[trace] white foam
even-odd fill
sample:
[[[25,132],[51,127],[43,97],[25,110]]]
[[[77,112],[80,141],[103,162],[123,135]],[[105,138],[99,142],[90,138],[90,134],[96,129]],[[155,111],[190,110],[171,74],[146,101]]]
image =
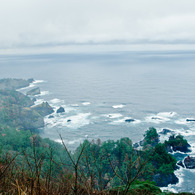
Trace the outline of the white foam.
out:
[[[145,120],[146,122],[155,123],[157,124],[169,121],[171,120],[169,119],[173,117],[178,114],[175,112],[159,112],[158,114],[154,115],[150,115],[145,118]]]
[[[86,106],[86,105],[90,105],[92,103],[88,102],[83,102],[82,104]]]
[[[191,129],[186,130],[184,129],[178,129],[174,131],[178,134],[181,134],[183,136],[191,136],[195,135],[195,130]]]
[[[49,103],[56,104],[60,103],[64,103],[64,101],[57,98],[53,98],[55,99],[50,100]]]
[[[112,107],[116,109],[118,108],[122,108],[126,106],[122,104],[119,105],[113,105]]]
[[[43,80],[34,80],[33,82],[29,84],[29,86],[18,89],[16,90],[18,91],[22,91],[30,88],[35,87],[36,84],[39,83],[46,82]]]
[[[30,107],[33,107],[37,105],[42,104],[44,101],[44,99],[36,99],[36,101],[35,101],[33,106]]]
[[[189,123],[189,122],[186,121],[186,119],[179,119],[174,122],[177,124],[185,125]]]
[[[108,114],[104,115],[105,117],[112,118],[119,118],[123,116],[122,114],[118,113],[110,113],[112,114]]]
[[[195,127],[195,122],[193,121],[185,121],[188,119],[194,120],[194,118],[189,118],[185,119],[187,118],[181,118],[183,119],[179,119],[174,122],[177,124],[186,125],[190,127]]]
[[[41,80],[35,80],[31,83],[35,83],[34,84],[46,82],[47,81]]]
[[[177,193],[179,192],[170,185],[167,186],[169,187],[160,187],[160,188],[162,192],[165,191],[165,192],[168,191],[173,193]]]
[[[48,95],[50,94],[49,91],[41,91],[41,93],[37,95],[35,95],[35,97]]]
[[[69,106],[75,107],[79,107],[79,105],[77,104],[72,104]]]
[[[91,113],[79,113],[79,114],[67,117],[66,117],[63,115],[58,115],[57,113],[56,117],[52,118],[45,117],[44,122],[45,120],[45,124],[50,128],[57,127],[64,127],[62,126],[74,129],[76,129],[86,125],[90,124],[90,122],[89,115],[90,117]],[[68,122],[66,121],[70,120],[72,121]]]
[[[194,143],[188,142],[191,146],[190,149],[193,151],[190,153],[195,155],[195,143],[193,142]]]
[[[15,91],[21,91],[34,87],[36,85],[34,83],[30,83],[29,86],[18,89]]]
[[[147,122],[159,124],[160,123],[166,122],[170,120],[169,118],[163,117],[156,115],[152,115],[145,118],[146,123]]]
[[[170,118],[175,116],[176,115],[178,114],[175,112],[161,112],[156,115],[163,117],[167,117]]]
[[[63,140],[63,141],[65,144],[66,145],[72,145],[78,143],[80,143],[84,140],[81,138],[73,140]],[[55,139],[54,141],[62,144],[62,141],[61,139]]]
[[[77,108],[65,105],[61,105],[61,108],[62,106],[65,110],[65,113],[68,113],[72,111],[75,111]],[[59,107],[56,107],[55,110],[56,112]]]
[[[168,187],[161,187],[161,189],[162,191],[167,190],[174,193],[178,193],[178,191],[174,188],[177,187],[181,187],[183,182],[184,182],[184,176],[183,172],[184,168],[181,167],[175,171],[174,172],[174,173],[179,180],[180,181],[176,184],[169,184]]]

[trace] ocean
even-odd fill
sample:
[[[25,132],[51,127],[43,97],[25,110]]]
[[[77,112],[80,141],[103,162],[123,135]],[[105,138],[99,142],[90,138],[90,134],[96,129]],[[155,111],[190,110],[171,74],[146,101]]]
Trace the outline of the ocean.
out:
[[[117,140],[123,137],[129,137],[134,143],[143,139],[144,132],[150,127],[155,127],[159,133],[163,128],[170,129],[176,134],[181,134],[187,139],[191,146],[192,151],[186,155],[195,156],[195,122],[186,122],[187,118],[195,119],[195,51],[174,51],[139,52],[112,52],[61,54],[19,55],[0,55],[0,78],[24,78],[22,79],[34,78],[35,82],[28,87],[19,91],[24,93],[35,86],[39,86],[41,90],[41,94],[36,96],[36,104],[46,101],[56,110],[62,105],[65,109],[65,113],[59,114],[53,114],[54,118],[45,117],[45,127],[39,131],[42,137],[47,138],[60,142],[59,134],[61,134],[68,148],[74,150],[84,139],[95,140],[99,138],[103,141],[110,139]],[[175,172],[179,179],[179,183],[175,185],[171,185],[167,188],[176,191],[184,191],[195,192],[195,170],[190,170],[181,168]],[[167,140],[170,135],[160,137],[161,141]],[[128,123],[124,121],[127,119],[134,119],[134,122]],[[177,153],[176,156],[185,156],[181,153]]]

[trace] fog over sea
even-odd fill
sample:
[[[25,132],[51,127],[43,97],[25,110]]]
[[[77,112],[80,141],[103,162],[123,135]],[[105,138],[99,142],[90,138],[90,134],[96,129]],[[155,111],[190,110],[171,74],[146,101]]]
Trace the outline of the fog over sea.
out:
[[[122,137],[129,137],[134,143],[143,139],[144,132],[150,127],[155,127],[159,133],[164,128],[171,129],[177,134],[181,134],[187,139],[191,146],[192,152],[186,155],[195,156],[195,122],[186,122],[186,118],[195,119],[195,52],[191,51],[166,51],[156,52],[117,52],[70,54],[52,54],[30,55],[0,55],[0,78],[24,78],[22,79],[34,78],[35,82],[31,84],[28,88],[19,90],[24,93],[35,86],[39,86],[41,90],[41,95],[36,96],[37,99],[36,104],[46,101],[56,110],[62,105],[65,109],[65,113],[59,114],[52,114],[54,118],[45,117],[45,128],[41,130],[41,136],[47,138],[60,142],[59,133],[61,134],[68,148],[75,149],[84,139],[95,140],[99,138],[103,141],[110,139],[118,140]],[[195,192],[195,170],[189,170],[181,168],[175,172],[180,179],[178,184],[169,186],[168,189],[179,191],[186,191]],[[169,133],[166,137],[160,136],[161,141],[166,139],[171,135]],[[124,121],[127,119],[133,119],[136,121],[128,123]],[[184,157],[182,153],[177,153],[178,159]]]

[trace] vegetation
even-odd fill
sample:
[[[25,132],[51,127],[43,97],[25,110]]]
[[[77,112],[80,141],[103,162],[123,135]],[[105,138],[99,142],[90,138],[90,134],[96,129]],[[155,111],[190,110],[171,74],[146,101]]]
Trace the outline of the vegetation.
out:
[[[178,136],[173,135],[171,136],[170,136],[168,141],[165,141],[165,146],[168,147],[172,147],[173,151],[178,151],[176,150],[183,152],[187,152],[191,151],[187,148],[190,146],[187,141],[188,140],[184,139],[182,135],[176,135]]]
[[[0,193],[5,194],[102,194],[168,194],[168,192],[162,193],[160,189],[153,181],[156,175],[160,176],[160,180],[166,180],[169,176],[174,174],[174,170],[176,165],[176,159],[167,153],[166,146],[177,146],[186,145],[186,141],[180,135],[171,139],[163,144],[159,143],[158,135],[155,128],[150,128],[144,136],[144,143],[143,150],[137,150],[132,147],[132,141],[128,138],[123,138],[117,141],[109,140],[105,142],[101,142],[101,140],[93,141],[86,140],[73,152],[69,151],[66,146],[60,134],[62,144],[57,143],[48,139],[43,139],[33,132],[41,125],[43,125],[43,117],[54,110],[47,103],[43,103],[37,106],[32,107],[33,101],[27,96],[13,90],[26,85],[34,80],[19,80],[5,79],[0,81]]]
[[[47,139],[43,139],[29,131],[19,131],[13,128],[2,125],[0,127],[0,141],[1,145],[0,160],[1,167],[0,178],[0,193],[7,192],[13,194],[21,193],[44,194],[116,194],[149,194],[157,194],[161,193],[160,189],[151,181],[154,175],[159,172],[168,174],[173,172],[176,161],[171,155],[167,153],[163,144],[157,144],[153,149],[141,150],[137,150],[133,149],[131,140],[128,138],[123,138],[117,141],[109,140],[103,143],[99,140],[90,142],[86,139],[72,154],[66,147],[61,136],[63,144],[59,144]],[[148,130],[146,134],[151,134]]]

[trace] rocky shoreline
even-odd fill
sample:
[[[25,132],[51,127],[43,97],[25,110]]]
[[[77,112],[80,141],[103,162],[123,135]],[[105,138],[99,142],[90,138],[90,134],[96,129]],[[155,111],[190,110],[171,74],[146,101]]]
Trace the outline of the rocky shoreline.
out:
[[[182,168],[191,169],[195,169],[195,157],[189,156],[187,156],[186,158],[187,153],[191,152],[190,148],[191,148],[190,144],[188,144],[187,140],[184,139],[183,136],[179,135],[175,136],[174,134],[170,136],[168,142],[167,139],[164,143],[166,151],[173,156],[174,156],[174,152],[180,152],[186,154],[186,155],[183,155],[183,160],[179,160],[177,161],[177,165],[175,168],[175,170]],[[153,179],[159,187],[166,187],[170,184],[176,184],[179,182],[179,178],[173,173],[169,174],[167,174],[158,173],[153,176]],[[146,138],[145,138],[139,142],[133,144],[133,147],[136,149],[140,148],[144,149],[145,148],[154,147],[160,142],[159,139],[160,135],[159,134],[163,134],[166,135],[167,133],[171,133],[172,131],[168,129],[163,129],[158,135],[159,136],[154,137],[150,144],[147,142]]]
[[[1,80],[0,81],[0,120],[1,124],[9,124],[9,126],[13,126],[19,129],[27,130],[36,131],[39,129],[44,127],[44,117],[54,112],[53,108],[46,102],[44,102],[38,105],[33,104],[36,100],[34,96],[41,92],[39,88],[34,88],[28,92],[27,91],[27,95],[15,90],[22,88],[27,87],[32,83],[34,82],[34,79],[22,80],[24,79],[3,79]]]
[[[44,127],[44,116],[50,115],[49,117],[55,117],[50,114],[54,113],[53,108],[47,103],[49,102],[44,102],[38,105],[34,103],[36,101],[35,96],[41,93],[40,88],[36,87],[26,93],[26,95],[20,92],[16,91],[16,90],[24,87],[28,87],[35,79],[22,80],[24,79],[2,79],[0,82],[0,122],[2,122],[6,119],[13,119],[9,121],[9,125],[17,127],[17,129],[36,131],[39,129]],[[186,142],[182,140],[184,139],[180,136],[171,135],[168,141],[165,141],[166,151],[172,154],[177,151],[187,153],[190,151],[190,145]],[[154,175],[153,179],[157,184],[157,185],[161,187],[168,186],[168,184],[176,184],[178,181],[178,179],[174,173],[166,174],[158,173]],[[182,161],[178,161],[176,169],[180,167],[184,167],[190,169],[195,169],[195,157],[188,156]],[[149,147],[155,147],[159,142],[159,135],[153,139],[151,143],[146,144],[146,140],[143,140],[138,143],[133,144],[134,148],[144,147],[148,148]],[[62,113],[66,111],[63,107],[59,107],[56,111],[56,113]],[[158,134],[162,134],[173,133],[168,129],[162,129],[164,130]],[[125,122],[129,123],[134,121],[134,119],[126,119]],[[71,119],[66,122],[71,122]]]

